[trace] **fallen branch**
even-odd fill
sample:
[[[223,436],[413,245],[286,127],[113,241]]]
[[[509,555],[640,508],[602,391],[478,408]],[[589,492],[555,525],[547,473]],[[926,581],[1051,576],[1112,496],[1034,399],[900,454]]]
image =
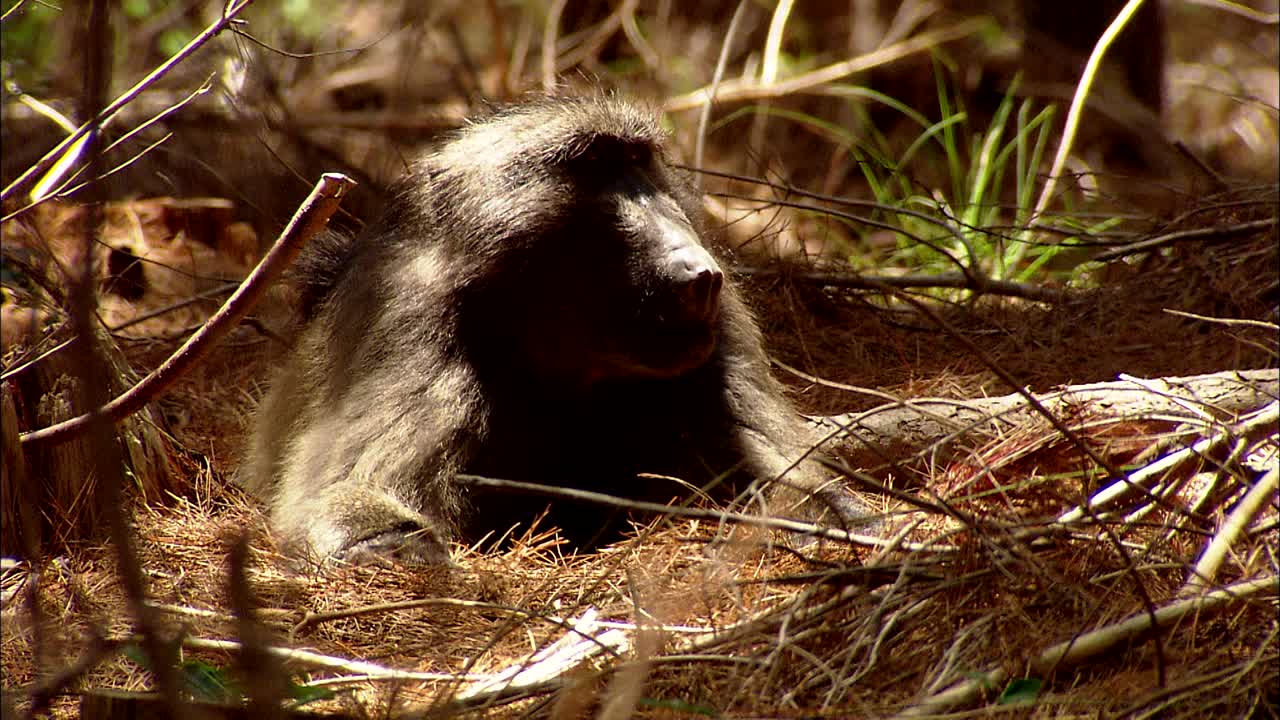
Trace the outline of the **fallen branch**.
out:
[[[455,702],[468,703],[498,699],[505,695],[558,686],[562,682],[564,674],[592,657],[608,652],[618,657],[631,648],[631,639],[625,630],[617,629],[602,629],[597,622],[597,610],[589,607],[580,617],[571,621],[573,628],[550,645],[532,655],[513,664],[489,677],[463,688],[454,698]]]
[[[273,646],[267,646],[263,650],[279,660],[315,668],[320,668],[356,674],[372,679],[408,681],[455,681],[461,679],[484,680],[491,676],[485,675],[466,675],[454,673],[416,672],[398,670],[373,663],[327,655],[311,651]],[[183,637],[182,642],[183,647],[198,650],[207,650],[238,653],[244,651],[241,643],[234,641],[192,637]]]
[[[1088,499],[1087,507],[1076,507],[1057,518],[1059,523],[1067,524],[1094,518],[1099,510],[1135,492],[1141,492],[1182,464],[1210,455],[1215,448],[1225,445],[1240,437],[1251,438],[1255,436],[1273,433],[1280,414],[1280,407],[1274,401],[1269,406],[1259,411],[1248,420],[1213,433],[1182,449],[1168,454],[1133,472],[1116,479]]]
[[[1035,396],[1046,409],[1060,415],[1069,412],[1074,416],[1084,407],[1099,415],[1120,419],[1157,417],[1174,420],[1181,418],[1204,423],[1205,419],[1227,421],[1262,406],[1280,396],[1280,369],[1267,369],[1148,380],[1132,379],[1072,386]],[[967,400],[920,398],[897,400],[865,412],[815,418],[813,422],[826,432],[844,429],[837,438],[854,457],[866,457],[869,465],[885,457],[898,459],[935,444],[950,442],[967,433],[985,436],[997,427],[1023,426],[1037,416],[1020,393],[1005,396]],[[884,397],[879,392],[841,385],[846,390]],[[868,446],[877,452],[867,453]]]
[[[1189,596],[1202,591],[1213,582],[1231,546],[1274,496],[1280,484],[1280,470],[1273,466],[1248,492],[1243,500],[1233,509],[1196,564],[1182,590],[1182,595]]]

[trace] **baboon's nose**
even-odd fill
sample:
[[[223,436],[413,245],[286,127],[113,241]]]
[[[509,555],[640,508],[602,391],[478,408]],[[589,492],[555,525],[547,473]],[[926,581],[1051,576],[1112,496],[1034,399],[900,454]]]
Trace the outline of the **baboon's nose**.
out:
[[[719,298],[723,284],[723,272],[714,258],[698,241],[691,228],[686,226],[661,236],[666,246],[660,272],[670,290],[671,309],[680,322],[696,325],[704,324],[714,318],[719,306]]]
[[[681,289],[682,300],[687,317],[694,321],[704,321],[713,318],[718,308],[719,297],[723,281],[723,273],[715,268],[703,266],[691,270],[688,278]]]

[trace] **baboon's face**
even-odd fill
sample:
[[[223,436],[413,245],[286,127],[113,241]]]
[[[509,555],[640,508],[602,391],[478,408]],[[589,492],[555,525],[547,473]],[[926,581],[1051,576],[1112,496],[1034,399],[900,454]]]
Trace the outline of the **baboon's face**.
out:
[[[568,230],[572,242],[586,249],[586,286],[591,289],[577,306],[584,312],[583,340],[593,344],[587,349],[594,357],[594,370],[601,376],[675,376],[706,363],[714,348],[723,276],[720,266],[704,247],[693,224],[670,185],[670,175],[649,146],[602,143],[573,162],[569,170],[582,196],[590,200],[581,208],[586,224],[570,223]]]
[[[579,385],[590,385],[602,380],[678,376],[705,364],[715,350],[723,275],[720,265],[704,247],[690,215],[697,209],[652,144],[597,137],[581,152],[563,161],[543,177],[557,186],[561,199],[554,222],[541,227],[537,237],[528,238],[507,264],[507,277],[516,287],[511,298],[521,306],[515,314],[523,352],[537,374],[567,379]]]

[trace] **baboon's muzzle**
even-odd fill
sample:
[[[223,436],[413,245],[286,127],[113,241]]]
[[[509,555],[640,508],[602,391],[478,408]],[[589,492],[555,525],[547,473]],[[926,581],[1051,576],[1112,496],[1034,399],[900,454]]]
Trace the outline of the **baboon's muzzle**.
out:
[[[715,259],[703,246],[693,225],[673,197],[653,184],[645,172],[636,168],[625,168],[620,173],[615,186],[618,218],[642,261],[631,266],[636,287],[644,288],[659,323],[666,330],[704,334],[715,323],[724,279],[722,271]]]
[[[676,290],[680,312],[685,322],[692,324],[710,323],[715,317],[718,310],[720,293],[723,282],[723,274],[713,260],[704,250],[705,262],[689,262],[677,273]]]
[[[663,203],[651,203],[648,208],[651,216],[650,231],[656,235],[656,268],[670,321],[681,326],[705,326],[713,323],[719,308],[720,293],[723,285],[723,272],[716,261],[700,242],[693,228],[683,216]]]

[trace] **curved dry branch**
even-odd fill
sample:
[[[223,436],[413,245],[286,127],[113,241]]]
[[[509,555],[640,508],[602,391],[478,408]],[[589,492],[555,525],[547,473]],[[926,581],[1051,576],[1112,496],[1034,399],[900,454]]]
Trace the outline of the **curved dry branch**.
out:
[[[238,289],[209,320],[163,363],[135,386],[97,410],[48,427],[20,435],[20,441],[24,447],[61,443],[71,439],[88,427],[95,418],[103,416],[114,423],[136,412],[167,388],[235,326],[255,305],[270,284],[291,264],[308,240],[325,226],[345,193],[355,182],[340,174],[327,172],[321,179],[272,247]]]

